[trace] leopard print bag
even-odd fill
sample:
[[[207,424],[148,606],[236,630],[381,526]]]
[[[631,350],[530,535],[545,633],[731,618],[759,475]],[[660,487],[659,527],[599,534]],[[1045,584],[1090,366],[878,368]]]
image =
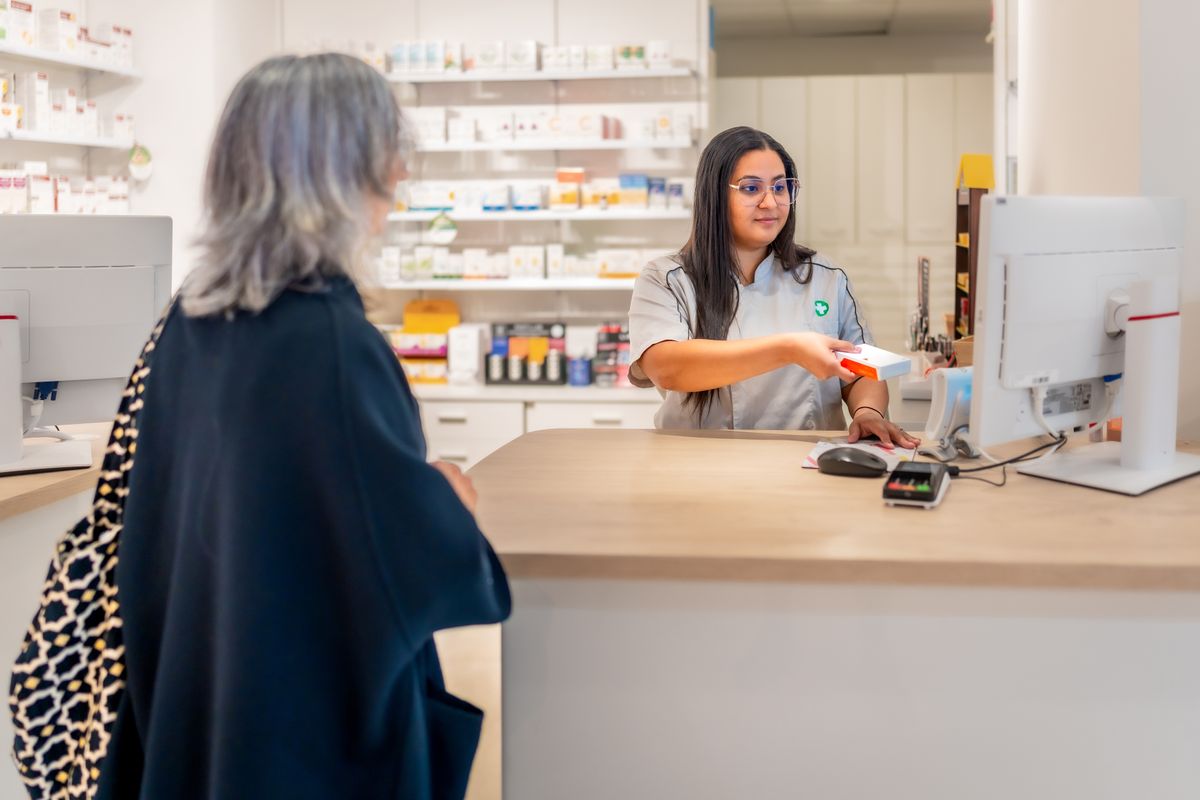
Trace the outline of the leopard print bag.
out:
[[[170,312],[169,308],[152,333],[134,367],[120,403],[104,458],[91,512],[62,537],[53,556],[38,609],[11,674],[9,702],[15,732],[13,754],[20,777],[33,800],[59,800],[63,798],[94,798],[125,686],[124,650],[116,580],[118,549],[129,478],[137,445],[137,420],[150,367],[148,362]]]

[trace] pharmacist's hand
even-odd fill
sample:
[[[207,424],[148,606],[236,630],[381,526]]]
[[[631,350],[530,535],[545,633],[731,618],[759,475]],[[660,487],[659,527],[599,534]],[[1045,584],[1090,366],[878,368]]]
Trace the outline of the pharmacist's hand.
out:
[[[442,461],[430,462],[433,467],[443,474],[454,490],[465,507],[474,515],[477,499],[477,493],[470,478],[465,475],[458,466]]]
[[[853,443],[864,437],[871,435],[878,437],[880,444],[889,449],[895,445],[906,449],[915,448],[920,444],[920,440],[913,437],[890,421],[883,418],[876,410],[869,408],[860,408],[849,426],[848,442]]]
[[[793,348],[793,361],[821,380],[836,377],[844,381],[852,381],[856,376],[841,365],[838,357],[834,355],[834,351],[843,351],[856,352],[860,349],[853,343],[814,332],[791,333]]]

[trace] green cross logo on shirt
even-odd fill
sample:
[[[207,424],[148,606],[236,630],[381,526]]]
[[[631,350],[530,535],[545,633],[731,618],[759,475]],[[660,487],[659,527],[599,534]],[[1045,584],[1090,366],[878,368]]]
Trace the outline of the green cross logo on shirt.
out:
[[[829,305],[827,301],[823,300],[816,300],[814,303],[814,308],[818,317],[824,317],[829,311]]]

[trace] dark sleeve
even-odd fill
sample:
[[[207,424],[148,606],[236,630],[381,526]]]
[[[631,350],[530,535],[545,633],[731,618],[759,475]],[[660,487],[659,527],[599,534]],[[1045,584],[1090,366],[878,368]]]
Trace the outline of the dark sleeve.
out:
[[[511,601],[505,573],[487,540],[444,476],[424,461],[424,445],[417,409],[393,352],[366,320],[334,319],[339,371],[340,418],[352,473],[343,485],[350,485],[357,496],[344,499],[360,507],[366,536],[386,595],[412,648],[419,648],[435,631],[456,626],[496,623],[509,616]]]

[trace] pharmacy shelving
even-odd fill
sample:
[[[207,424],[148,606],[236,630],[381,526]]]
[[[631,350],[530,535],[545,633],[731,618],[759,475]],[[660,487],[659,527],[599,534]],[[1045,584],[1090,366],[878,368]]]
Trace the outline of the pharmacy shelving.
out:
[[[4,140],[59,145],[69,145],[104,149],[127,150],[133,147],[133,141],[126,139],[115,139],[95,137],[85,137],[63,134],[55,134],[24,130],[0,132],[0,140]]]
[[[655,211],[612,208],[601,210],[556,211],[552,210],[510,211],[410,211],[389,213],[388,220],[395,222],[429,222],[442,213],[456,221],[564,221],[587,222],[610,221],[658,221],[691,219],[691,212],[686,209],[671,209]]]
[[[696,75],[692,69],[684,67],[638,68],[603,70],[553,71],[543,70],[522,72],[512,71],[479,71],[432,73],[393,73],[388,75],[388,80],[397,83],[419,84],[438,83],[507,82],[594,80],[665,78],[690,78]]]
[[[456,279],[451,278],[392,282],[385,284],[383,288],[391,290],[410,291],[500,292],[505,291],[628,291],[633,288],[634,278],[546,278]]]
[[[655,389],[623,388],[607,388],[592,386],[512,386],[477,384],[463,385],[414,383],[412,389],[417,398],[423,400],[478,401],[570,402],[590,403],[629,402],[657,404],[661,403],[661,397]]]
[[[419,145],[418,151],[427,153],[440,152],[456,153],[463,152],[565,151],[575,150],[687,149],[696,146],[694,141],[690,139],[667,140],[661,139],[640,140],[624,139],[582,140],[535,140],[525,141],[497,142],[430,143]]]
[[[98,73],[118,76],[131,79],[140,79],[142,76],[140,72],[134,69],[101,63],[76,55],[55,51],[4,44],[0,44],[0,59],[15,59],[45,65],[69,67]]]

